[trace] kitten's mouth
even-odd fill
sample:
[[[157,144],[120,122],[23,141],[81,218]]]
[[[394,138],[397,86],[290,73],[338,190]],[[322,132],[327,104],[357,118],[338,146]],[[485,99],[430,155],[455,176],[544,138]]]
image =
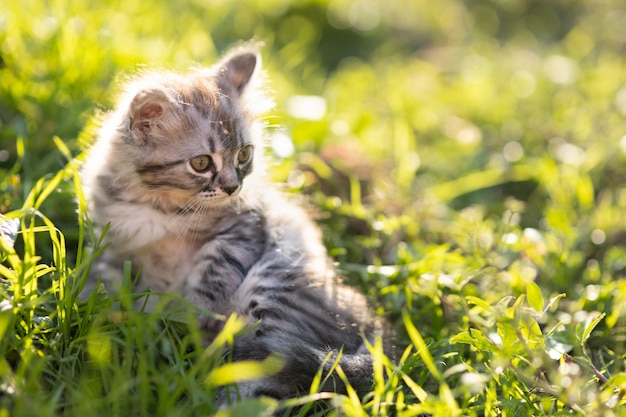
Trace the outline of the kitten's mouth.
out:
[[[236,187],[227,188],[221,187],[218,189],[212,187],[208,187],[204,189],[200,192],[200,195],[211,200],[223,200],[228,199],[234,197],[240,193],[242,186],[238,186]]]

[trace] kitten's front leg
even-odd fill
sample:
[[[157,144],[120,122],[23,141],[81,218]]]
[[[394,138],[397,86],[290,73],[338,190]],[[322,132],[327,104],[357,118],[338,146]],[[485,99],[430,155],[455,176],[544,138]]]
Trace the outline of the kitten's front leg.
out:
[[[123,280],[123,266],[124,262],[122,257],[114,255],[111,249],[107,248],[101,256],[94,261],[84,286],[80,293],[79,297],[86,300],[92,292],[96,290],[99,281],[103,284],[108,291],[117,292]]]
[[[220,225],[215,227],[216,232],[211,239],[205,242],[192,257],[191,273],[186,281],[184,295],[190,300],[198,305],[216,313],[229,316],[235,309],[231,304],[233,295],[241,285],[252,266],[257,262],[264,252],[266,243],[265,222],[262,216],[253,211],[245,211],[227,219]],[[220,330],[223,322],[203,316],[201,320],[202,327],[214,333]]]
[[[241,243],[236,246],[218,240],[214,240],[205,244],[193,259],[193,266],[188,277],[184,290],[184,296],[193,303],[215,313],[228,316],[235,310],[231,305],[232,296],[242,283],[252,263],[253,254],[248,251],[241,249]],[[199,318],[200,327],[210,333],[212,338],[221,329],[223,321],[202,314]]]

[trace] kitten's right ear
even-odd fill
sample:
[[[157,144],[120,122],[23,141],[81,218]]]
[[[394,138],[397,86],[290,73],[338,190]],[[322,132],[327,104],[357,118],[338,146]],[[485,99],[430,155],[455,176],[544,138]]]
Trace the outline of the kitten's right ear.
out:
[[[220,73],[220,77],[224,84],[238,93],[241,94],[253,77],[260,64],[260,56],[256,51],[243,49],[229,55],[221,65]]]
[[[165,91],[158,89],[150,89],[141,91],[135,95],[130,104],[130,127],[133,137],[140,142],[145,142],[153,129],[159,126],[159,123],[163,118],[166,109],[172,105],[172,101]]]

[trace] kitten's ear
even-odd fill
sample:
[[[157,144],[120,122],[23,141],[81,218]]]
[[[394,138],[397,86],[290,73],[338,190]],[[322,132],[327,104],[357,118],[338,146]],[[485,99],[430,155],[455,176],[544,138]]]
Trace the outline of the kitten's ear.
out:
[[[152,129],[158,126],[163,117],[164,113],[168,107],[172,106],[172,101],[165,91],[158,89],[150,89],[141,91],[135,95],[130,104],[130,126],[133,136],[140,141],[145,142]]]
[[[237,52],[226,58],[221,66],[219,75],[221,80],[230,88],[241,94],[253,77],[256,68],[260,66],[261,59],[259,54],[250,50]]]

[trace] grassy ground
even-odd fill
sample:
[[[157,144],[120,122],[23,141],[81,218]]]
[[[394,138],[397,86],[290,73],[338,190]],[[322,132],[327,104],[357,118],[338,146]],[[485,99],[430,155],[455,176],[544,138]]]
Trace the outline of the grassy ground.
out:
[[[503,415],[626,415],[626,123],[626,68],[624,62],[626,8],[621,1],[581,2],[516,0],[358,1],[170,2],[22,0],[0,5],[0,209],[3,227],[21,226],[15,244],[0,238],[0,416],[123,416],[270,415],[273,411],[320,415]],[[376,386],[363,398],[316,392],[283,403],[259,398],[217,411],[213,393],[236,378],[255,378],[272,364],[228,364],[220,352],[242,328],[233,318],[212,346],[202,347],[191,306],[145,313],[132,310],[134,294],[95,294],[85,303],[76,298],[97,250],[98,236],[93,236],[82,202],[77,172],[82,150],[90,141],[96,112],[110,108],[115,98],[116,82],[144,66],[183,68],[194,62],[209,64],[233,42],[254,37],[265,42],[264,59],[278,107],[269,118],[273,174],[291,192],[306,195],[325,233],[327,245],[349,283],[364,290],[397,333],[398,359],[393,365],[374,344]],[[301,95],[319,96],[301,113]]]

